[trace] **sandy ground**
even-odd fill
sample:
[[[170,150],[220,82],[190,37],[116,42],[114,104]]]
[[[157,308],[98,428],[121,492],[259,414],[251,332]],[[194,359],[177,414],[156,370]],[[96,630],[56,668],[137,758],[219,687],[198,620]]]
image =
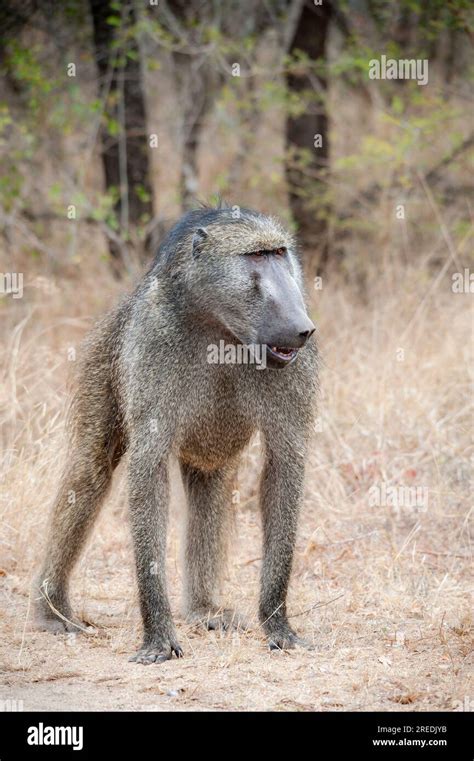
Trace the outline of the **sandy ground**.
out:
[[[258,516],[251,502],[236,511],[236,530],[231,549],[231,562],[225,596],[252,620],[255,628],[246,634],[196,631],[179,616],[179,519],[171,529],[169,575],[179,634],[185,658],[145,667],[126,661],[139,643],[139,623],[123,494],[112,498],[73,583],[76,611],[97,627],[97,635],[50,635],[32,630],[27,579],[8,573],[2,580],[3,633],[0,648],[2,667],[0,698],[20,702],[25,710],[325,710],[465,710],[472,696],[468,601],[460,596],[458,586],[464,562],[463,552],[446,552],[443,544],[433,551],[424,534],[433,530],[432,517],[422,516],[417,541],[406,546],[411,529],[382,520],[353,521],[342,515],[330,531],[321,522],[309,496],[303,515],[289,606],[295,628],[314,644],[314,651],[269,652],[255,622],[260,550]],[[174,501],[174,514],[181,512],[179,492]],[[448,517],[438,523],[439,532],[444,530]]]

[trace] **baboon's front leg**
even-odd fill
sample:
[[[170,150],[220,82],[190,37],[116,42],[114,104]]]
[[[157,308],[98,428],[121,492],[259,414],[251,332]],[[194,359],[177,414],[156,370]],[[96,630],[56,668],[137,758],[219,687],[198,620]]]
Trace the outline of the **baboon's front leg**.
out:
[[[129,467],[129,491],[131,526],[134,546],[140,605],[144,630],[144,637],[142,646],[136,655],[129,660],[144,664],[157,663],[170,659],[174,653],[178,658],[183,654],[178,642],[171,614],[166,585],[166,540],[169,496],[168,473],[168,457],[158,459],[150,446],[144,451],[138,447],[132,449]]]
[[[213,472],[203,472],[181,463],[183,480],[188,500],[188,515],[185,560],[186,582],[186,611],[189,620],[201,622],[209,629],[245,628],[244,618],[230,609],[220,609],[217,599],[225,556],[227,533],[232,505],[231,500],[232,486],[235,473],[235,464],[230,464]]]
[[[288,623],[286,609],[286,599],[293,558],[298,515],[303,493],[304,469],[304,459],[300,452],[276,451],[267,446],[266,460],[261,487],[261,505],[263,525],[263,542],[264,554],[262,570],[259,615],[264,630],[268,637],[271,650],[291,648],[296,644],[307,645],[294,632]]]

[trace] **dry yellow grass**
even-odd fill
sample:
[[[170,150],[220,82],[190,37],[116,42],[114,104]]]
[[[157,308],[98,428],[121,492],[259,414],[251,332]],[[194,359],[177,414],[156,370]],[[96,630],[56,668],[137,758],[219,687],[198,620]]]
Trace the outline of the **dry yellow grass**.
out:
[[[236,514],[224,595],[253,620],[255,629],[248,634],[223,635],[192,630],[180,616],[179,538],[183,504],[176,474],[169,548],[169,583],[185,659],[145,668],[126,662],[139,643],[140,627],[126,509],[126,487],[121,464],[115,486],[72,582],[74,608],[97,626],[97,636],[58,637],[33,631],[30,610],[30,581],[40,553],[42,535],[61,464],[68,355],[90,324],[90,315],[100,313],[115,301],[120,286],[111,281],[105,264],[91,253],[81,262],[82,280],[63,269],[43,280],[26,259],[15,267],[27,273],[24,299],[3,298],[1,305],[1,423],[0,568],[2,591],[1,679],[0,700],[22,700],[24,709],[371,710],[466,710],[474,700],[468,672],[472,666],[470,584],[471,551],[469,530],[472,409],[472,294],[452,294],[450,273],[457,268],[447,245],[437,250],[437,263],[421,255],[404,267],[388,254],[395,233],[385,232],[384,271],[370,273],[362,295],[334,272],[312,296],[323,358],[320,415],[309,455],[305,504],[302,513],[289,604],[294,626],[316,645],[313,652],[268,653],[255,618],[261,550],[255,485],[260,459],[258,442],[246,453],[240,475],[241,503],[231,508]],[[382,484],[423,488],[429,497],[421,507],[371,505],[369,488]]]

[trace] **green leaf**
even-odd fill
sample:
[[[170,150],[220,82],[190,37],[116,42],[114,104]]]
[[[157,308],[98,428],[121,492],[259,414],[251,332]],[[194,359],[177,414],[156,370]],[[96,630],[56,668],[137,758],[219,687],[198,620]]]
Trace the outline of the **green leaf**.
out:
[[[397,115],[399,115],[403,114],[404,110],[404,104],[402,99],[397,95],[396,95],[392,98],[392,102],[391,104],[393,112]]]

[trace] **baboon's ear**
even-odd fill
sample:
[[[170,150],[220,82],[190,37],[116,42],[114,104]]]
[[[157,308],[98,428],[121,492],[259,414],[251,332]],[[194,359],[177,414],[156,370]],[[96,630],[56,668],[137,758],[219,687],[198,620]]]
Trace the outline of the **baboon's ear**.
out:
[[[203,227],[197,229],[193,237],[192,246],[192,252],[194,258],[198,258],[201,252],[201,246],[204,241],[208,238],[208,233]]]

